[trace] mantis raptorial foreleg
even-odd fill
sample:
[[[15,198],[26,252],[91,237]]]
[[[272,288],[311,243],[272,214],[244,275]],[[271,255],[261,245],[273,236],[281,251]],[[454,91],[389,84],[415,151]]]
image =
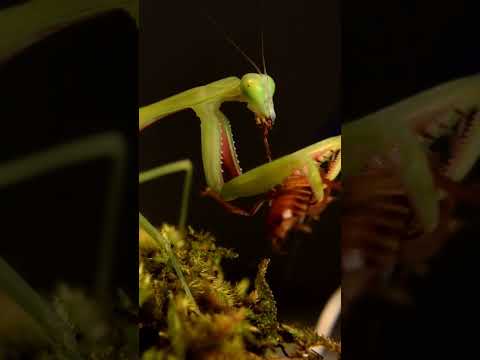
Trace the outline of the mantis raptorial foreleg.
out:
[[[379,160],[393,165],[403,183],[412,205],[425,231],[430,232],[438,226],[440,193],[437,189],[427,156],[429,147],[433,140],[453,133],[456,142],[450,160],[443,171],[445,176],[457,182],[466,176],[480,156],[480,118],[477,113],[480,106],[480,75],[474,75],[448,82],[418,94],[391,106],[343,126],[342,131],[349,158],[344,169],[344,176],[352,176],[357,174],[367,165]],[[458,113],[467,113],[474,110],[475,114],[462,129],[458,130],[464,120]]]
[[[221,197],[228,202],[237,198],[253,196],[267,192],[277,185],[282,183],[284,179],[293,174],[297,173],[304,173],[307,177],[318,201],[323,200],[323,193],[324,185],[322,181],[317,179],[318,167],[323,163],[332,161],[335,157],[334,165],[329,171],[327,175],[327,180],[332,180],[336,178],[340,171],[340,162],[339,157],[333,156],[341,150],[341,135],[328,138],[306,147],[291,154],[287,155],[255,168],[231,180],[224,185],[220,193]]]
[[[269,212],[267,218],[268,235],[276,251],[280,250],[281,244],[292,229],[307,231],[312,229],[304,222],[309,218],[317,219],[320,214],[334,199],[329,193],[336,187],[333,181],[340,173],[341,165],[341,136],[336,136],[321,141],[291,154],[255,168],[227,182],[219,194],[208,188],[204,193],[218,202],[228,211],[238,215],[249,216],[254,215],[265,201],[269,200]],[[229,202],[241,197],[252,197],[250,196],[263,195],[249,211],[237,207]],[[326,170],[322,169],[326,166]]]
[[[192,109],[201,121],[201,131],[202,153],[205,177],[208,186],[219,193],[225,181],[224,174],[230,177],[235,177],[242,173],[237,156],[230,124],[226,116],[220,111],[220,107],[223,102],[230,101],[246,102],[248,107],[255,115],[257,123],[263,129],[271,127],[275,119],[275,114],[273,104],[273,97],[275,86],[272,78],[265,74],[245,74],[242,79],[231,77],[189,90],[139,109],[139,129],[143,130],[156,121],[170,114],[187,109]]]

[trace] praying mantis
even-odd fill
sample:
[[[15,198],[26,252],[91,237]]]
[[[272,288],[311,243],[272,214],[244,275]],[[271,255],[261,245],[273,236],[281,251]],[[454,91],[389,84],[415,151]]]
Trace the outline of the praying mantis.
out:
[[[324,193],[324,185],[318,170],[320,165],[330,161],[341,149],[341,136],[335,136],[318,142],[312,145],[243,173],[239,165],[230,125],[227,118],[220,110],[220,105],[226,101],[237,101],[246,102],[249,109],[254,113],[257,124],[264,129],[270,129],[275,119],[273,100],[275,84],[272,78],[266,74],[252,74],[245,75],[240,79],[234,77],[228,78],[195,88],[139,109],[139,126],[140,132],[156,121],[172,113],[189,108],[193,109],[201,121],[201,133],[204,170],[208,191],[218,199],[226,202],[245,197],[266,193],[296,171],[300,171],[307,177],[316,199],[322,202]],[[158,167],[140,174],[139,178],[140,184],[174,172],[184,171],[186,175],[183,191],[180,213],[179,228],[183,229],[185,225],[192,174],[192,164],[188,159]],[[161,242],[162,237],[148,220],[140,212],[139,217],[140,225],[149,235]],[[341,170],[341,161],[336,161],[326,176],[330,180],[336,179]],[[172,255],[172,264],[181,280],[181,272]],[[225,182],[224,174],[233,178]],[[169,251],[168,246],[164,244],[164,250]]]

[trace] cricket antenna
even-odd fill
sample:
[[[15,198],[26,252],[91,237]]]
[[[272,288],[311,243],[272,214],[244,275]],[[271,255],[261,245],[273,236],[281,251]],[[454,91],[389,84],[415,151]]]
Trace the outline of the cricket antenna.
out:
[[[224,38],[247,60],[254,68],[260,75],[262,72],[260,69],[252,59],[238,46],[235,42],[212,17],[208,13],[204,12],[204,14],[211,23],[215,26],[217,30],[221,32]]]

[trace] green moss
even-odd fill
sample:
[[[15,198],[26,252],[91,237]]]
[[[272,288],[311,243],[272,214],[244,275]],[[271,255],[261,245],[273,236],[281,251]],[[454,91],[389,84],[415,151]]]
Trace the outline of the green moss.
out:
[[[323,345],[340,352],[340,346],[328,339],[320,337],[311,329],[302,329],[282,324],[278,320],[275,300],[266,278],[268,259],[261,261],[252,290],[250,280],[246,278],[236,283],[227,280],[222,269],[222,261],[233,260],[239,256],[231,250],[218,246],[213,236],[205,232],[197,232],[190,228],[183,238],[173,226],[165,225],[158,229],[169,241],[197,306],[189,299],[171,268],[167,258],[146,233],[140,231],[140,336],[142,340],[142,359],[182,360],[193,359],[197,360],[301,359],[319,359],[310,350],[311,346]]]

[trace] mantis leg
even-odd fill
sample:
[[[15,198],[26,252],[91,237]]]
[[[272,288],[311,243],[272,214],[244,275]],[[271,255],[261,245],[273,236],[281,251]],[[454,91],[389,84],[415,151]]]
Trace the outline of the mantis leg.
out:
[[[316,198],[320,202],[322,202],[324,197],[324,185],[319,171],[318,166],[314,160],[307,156],[305,164],[306,168],[306,175],[313,192]]]
[[[139,182],[140,184],[156,179],[160,177],[178,172],[185,171],[185,180],[183,186],[181,206],[180,211],[179,222],[178,226],[181,231],[184,231],[188,212],[189,198],[191,190],[192,174],[192,164],[190,160],[181,160],[176,162],[160,166],[150,170],[141,173],[139,177]]]
[[[156,179],[160,177],[178,172],[185,171],[185,180],[183,186],[182,197],[179,220],[179,228],[181,233],[184,234],[188,209],[189,198],[191,190],[192,176],[192,164],[190,160],[183,160],[157,167],[141,173],[139,177],[139,183],[141,184]],[[152,237],[168,256],[172,267],[175,271],[183,287],[186,294],[190,299],[196,308],[196,304],[175,255],[171,249],[171,245],[168,239],[158,232],[154,226],[139,212],[139,226],[143,229]]]
[[[346,177],[353,176],[361,172],[362,168],[366,166],[371,159],[379,156],[393,165],[403,183],[405,190],[416,213],[418,218],[427,232],[431,232],[438,225],[439,217],[439,198],[425,150],[417,138],[416,134],[401,125],[386,129],[378,124],[373,125],[362,121],[351,123],[342,127],[342,134],[346,139],[345,144],[348,148],[346,153],[351,154],[344,168]]]
[[[231,77],[206,85],[191,89],[139,109],[139,127],[140,131],[162,118],[176,112],[187,109],[193,109],[196,114],[201,121],[201,137],[203,165],[206,181],[208,186],[219,192],[224,184],[223,168],[229,177],[234,177],[242,173],[239,165],[229,121],[220,110],[221,103],[228,100],[233,101],[238,101],[240,79]]]

